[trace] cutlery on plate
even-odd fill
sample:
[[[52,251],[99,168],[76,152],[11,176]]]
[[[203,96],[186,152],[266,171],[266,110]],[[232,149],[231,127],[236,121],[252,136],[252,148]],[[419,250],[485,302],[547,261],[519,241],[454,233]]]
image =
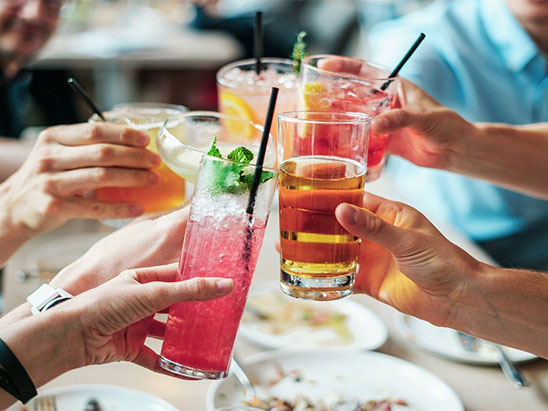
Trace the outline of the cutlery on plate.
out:
[[[254,404],[258,398],[255,389],[243,367],[243,363],[241,357],[235,352],[234,352],[231,364],[231,370],[240,383],[244,389],[246,400],[249,404]]]
[[[529,381],[525,377],[515,366],[512,360],[508,356],[503,347],[495,343],[485,342],[467,334],[457,331],[459,340],[464,349],[470,352],[478,352],[480,344],[486,343],[495,347],[499,354],[499,364],[504,374],[510,382],[512,382],[515,388],[527,387],[531,385]]]
[[[50,396],[38,397],[34,402],[34,410],[37,411],[57,411],[57,406],[56,399],[55,395],[48,395]]]

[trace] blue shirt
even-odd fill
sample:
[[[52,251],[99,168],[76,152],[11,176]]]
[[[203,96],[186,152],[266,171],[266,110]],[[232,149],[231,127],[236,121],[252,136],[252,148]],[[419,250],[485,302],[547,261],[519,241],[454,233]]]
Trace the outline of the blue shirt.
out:
[[[449,3],[437,3],[403,18],[377,25],[370,34],[371,60],[394,66],[420,33],[425,31],[426,39],[401,72],[402,76],[414,82],[443,104],[453,109],[470,121],[478,121],[523,124],[548,121],[548,88],[547,59],[541,54],[532,40],[508,9],[504,0],[460,0]],[[442,171],[417,167],[402,159],[391,156],[387,170],[398,190],[403,194],[403,200],[418,208],[428,216],[447,221],[457,226],[475,241],[495,240],[522,233],[542,223],[548,227],[548,202],[523,195],[477,180]],[[548,228],[542,240],[529,246],[538,248],[538,253],[548,254]],[[513,251],[510,243],[508,251]]]

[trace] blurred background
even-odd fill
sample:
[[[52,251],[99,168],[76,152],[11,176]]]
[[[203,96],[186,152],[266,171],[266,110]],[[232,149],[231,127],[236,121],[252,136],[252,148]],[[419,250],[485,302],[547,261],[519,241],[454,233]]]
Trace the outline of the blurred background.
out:
[[[429,4],[432,0],[67,0],[62,10],[62,20],[57,32],[28,71],[28,82],[20,89],[24,123],[20,129],[35,135],[38,127],[73,123],[86,120],[90,113],[80,100],[75,98],[66,85],[66,78],[71,75],[79,79],[104,111],[118,103],[133,101],[149,101],[182,104],[192,109],[217,109],[215,78],[217,69],[228,62],[252,55],[252,35],[253,15],[256,10],[264,10],[264,57],[289,57],[297,32],[304,30],[308,33],[306,40],[311,53],[330,53],[367,56],[367,31],[372,25],[383,20],[394,18]]]

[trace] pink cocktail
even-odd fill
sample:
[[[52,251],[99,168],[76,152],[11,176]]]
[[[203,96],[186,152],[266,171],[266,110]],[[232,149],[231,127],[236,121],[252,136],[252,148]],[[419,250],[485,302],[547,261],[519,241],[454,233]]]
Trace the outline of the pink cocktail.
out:
[[[299,109],[309,111],[319,111],[345,113],[353,112],[366,114],[373,117],[390,109],[393,98],[397,88],[397,78],[389,78],[389,69],[355,58],[326,55],[316,55],[305,58],[302,65],[300,77]],[[369,139],[366,181],[373,181],[379,177],[384,163],[386,145],[388,141],[388,135],[371,132]]]
[[[249,197],[249,185],[228,189],[223,185],[227,174],[236,163],[226,160],[204,156],[195,189],[179,267],[179,281],[197,277],[221,277],[233,279],[235,288],[232,293],[217,300],[179,303],[171,307],[167,323],[161,355],[160,365],[168,371],[185,376],[210,379],[219,379],[227,376],[234,343],[262,242],[269,212],[276,186],[276,176],[259,185],[253,216],[246,213]],[[253,176],[255,166],[241,166],[243,181],[251,181],[244,176]]]

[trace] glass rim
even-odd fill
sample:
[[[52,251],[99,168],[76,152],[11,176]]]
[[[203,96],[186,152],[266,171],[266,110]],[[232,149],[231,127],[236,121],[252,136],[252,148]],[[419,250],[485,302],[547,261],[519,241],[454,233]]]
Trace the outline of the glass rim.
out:
[[[113,105],[111,110],[106,110],[106,112],[125,108],[148,109],[171,109],[179,111],[181,114],[189,112],[190,110],[189,108],[181,104],[164,103],[146,102],[127,102],[125,103],[121,103]]]
[[[255,64],[256,60],[257,59],[252,58],[248,59],[238,60],[227,64],[223,66],[217,71],[216,76],[216,81],[220,84],[226,87],[231,87],[226,81],[223,81],[224,74],[229,71],[239,66],[247,65],[251,64]],[[270,57],[266,58],[261,58],[261,64],[275,64],[286,65],[294,67],[296,63],[292,59],[276,57]]]
[[[284,122],[300,123],[315,124],[336,125],[367,124],[371,124],[372,117],[366,113],[350,112],[303,111],[290,111],[278,114],[277,118],[279,123]],[[349,119],[340,121],[332,120],[323,120],[309,119],[305,117],[301,118],[300,115],[320,115],[343,116],[347,117]]]
[[[304,57],[301,64],[310,69],[320,73],[336,77],[346,77],[351,76],[354,78],[369,81],[394,81],[398,79],[398,75],[390,77],[389,74],[392,71],[389,67],[378,63],[372,62],[356,57],[343,56],[328,54],[315,54]],[[309,63],[310,60],[315,59],[321,59],[324,58],[343,59],[348,60],[359,61],[364,64],[373,68],[381,70],[388,73],[387,77],[360,77],[359,75],[348,73],[338,73],[322,69],[319,68]]]
[[[186,119],[192,117],[207,117],[219,119],[227,119],[233,121],[237,121],[251,126],[262,133],[264,129],[264,127],[258,124],[236,117],[227,115],[223,113],[211,111],[189,111],[187,112],[181,113],[168,117],[163,123],[157,137],[158,140],[162,135],[166,135],[169,139],[178,145],[208,157],[226,161],[235,164],[241,164],[231,160],[219,159],[218,157],[208,156],[206,151],[204,151],[185,143],[180,140],[169,131],[169,125],[168,123]],[[277,169],[270,168],[263,165],[263,169],[269,171],[273,171],[277,173]],[[248,166],[258,167],[255,163],[249,163]],[[270,133],[269,142],[273,139],[272,133]]]
[[[251,168],[256,169],[260,167],[257,164],[253,163],[244,164],[231,160],[214,156],[209,155],[206,153],[202,155],[202,160],[206,158],[210,160],[212,160],[228,164],[232,164],[237,165],[244,166],[244,168]],[[264,171],[268,171],[273,173],[276,175],[280,174],[278,169],[271,168],[263,165],[261,168]]]

